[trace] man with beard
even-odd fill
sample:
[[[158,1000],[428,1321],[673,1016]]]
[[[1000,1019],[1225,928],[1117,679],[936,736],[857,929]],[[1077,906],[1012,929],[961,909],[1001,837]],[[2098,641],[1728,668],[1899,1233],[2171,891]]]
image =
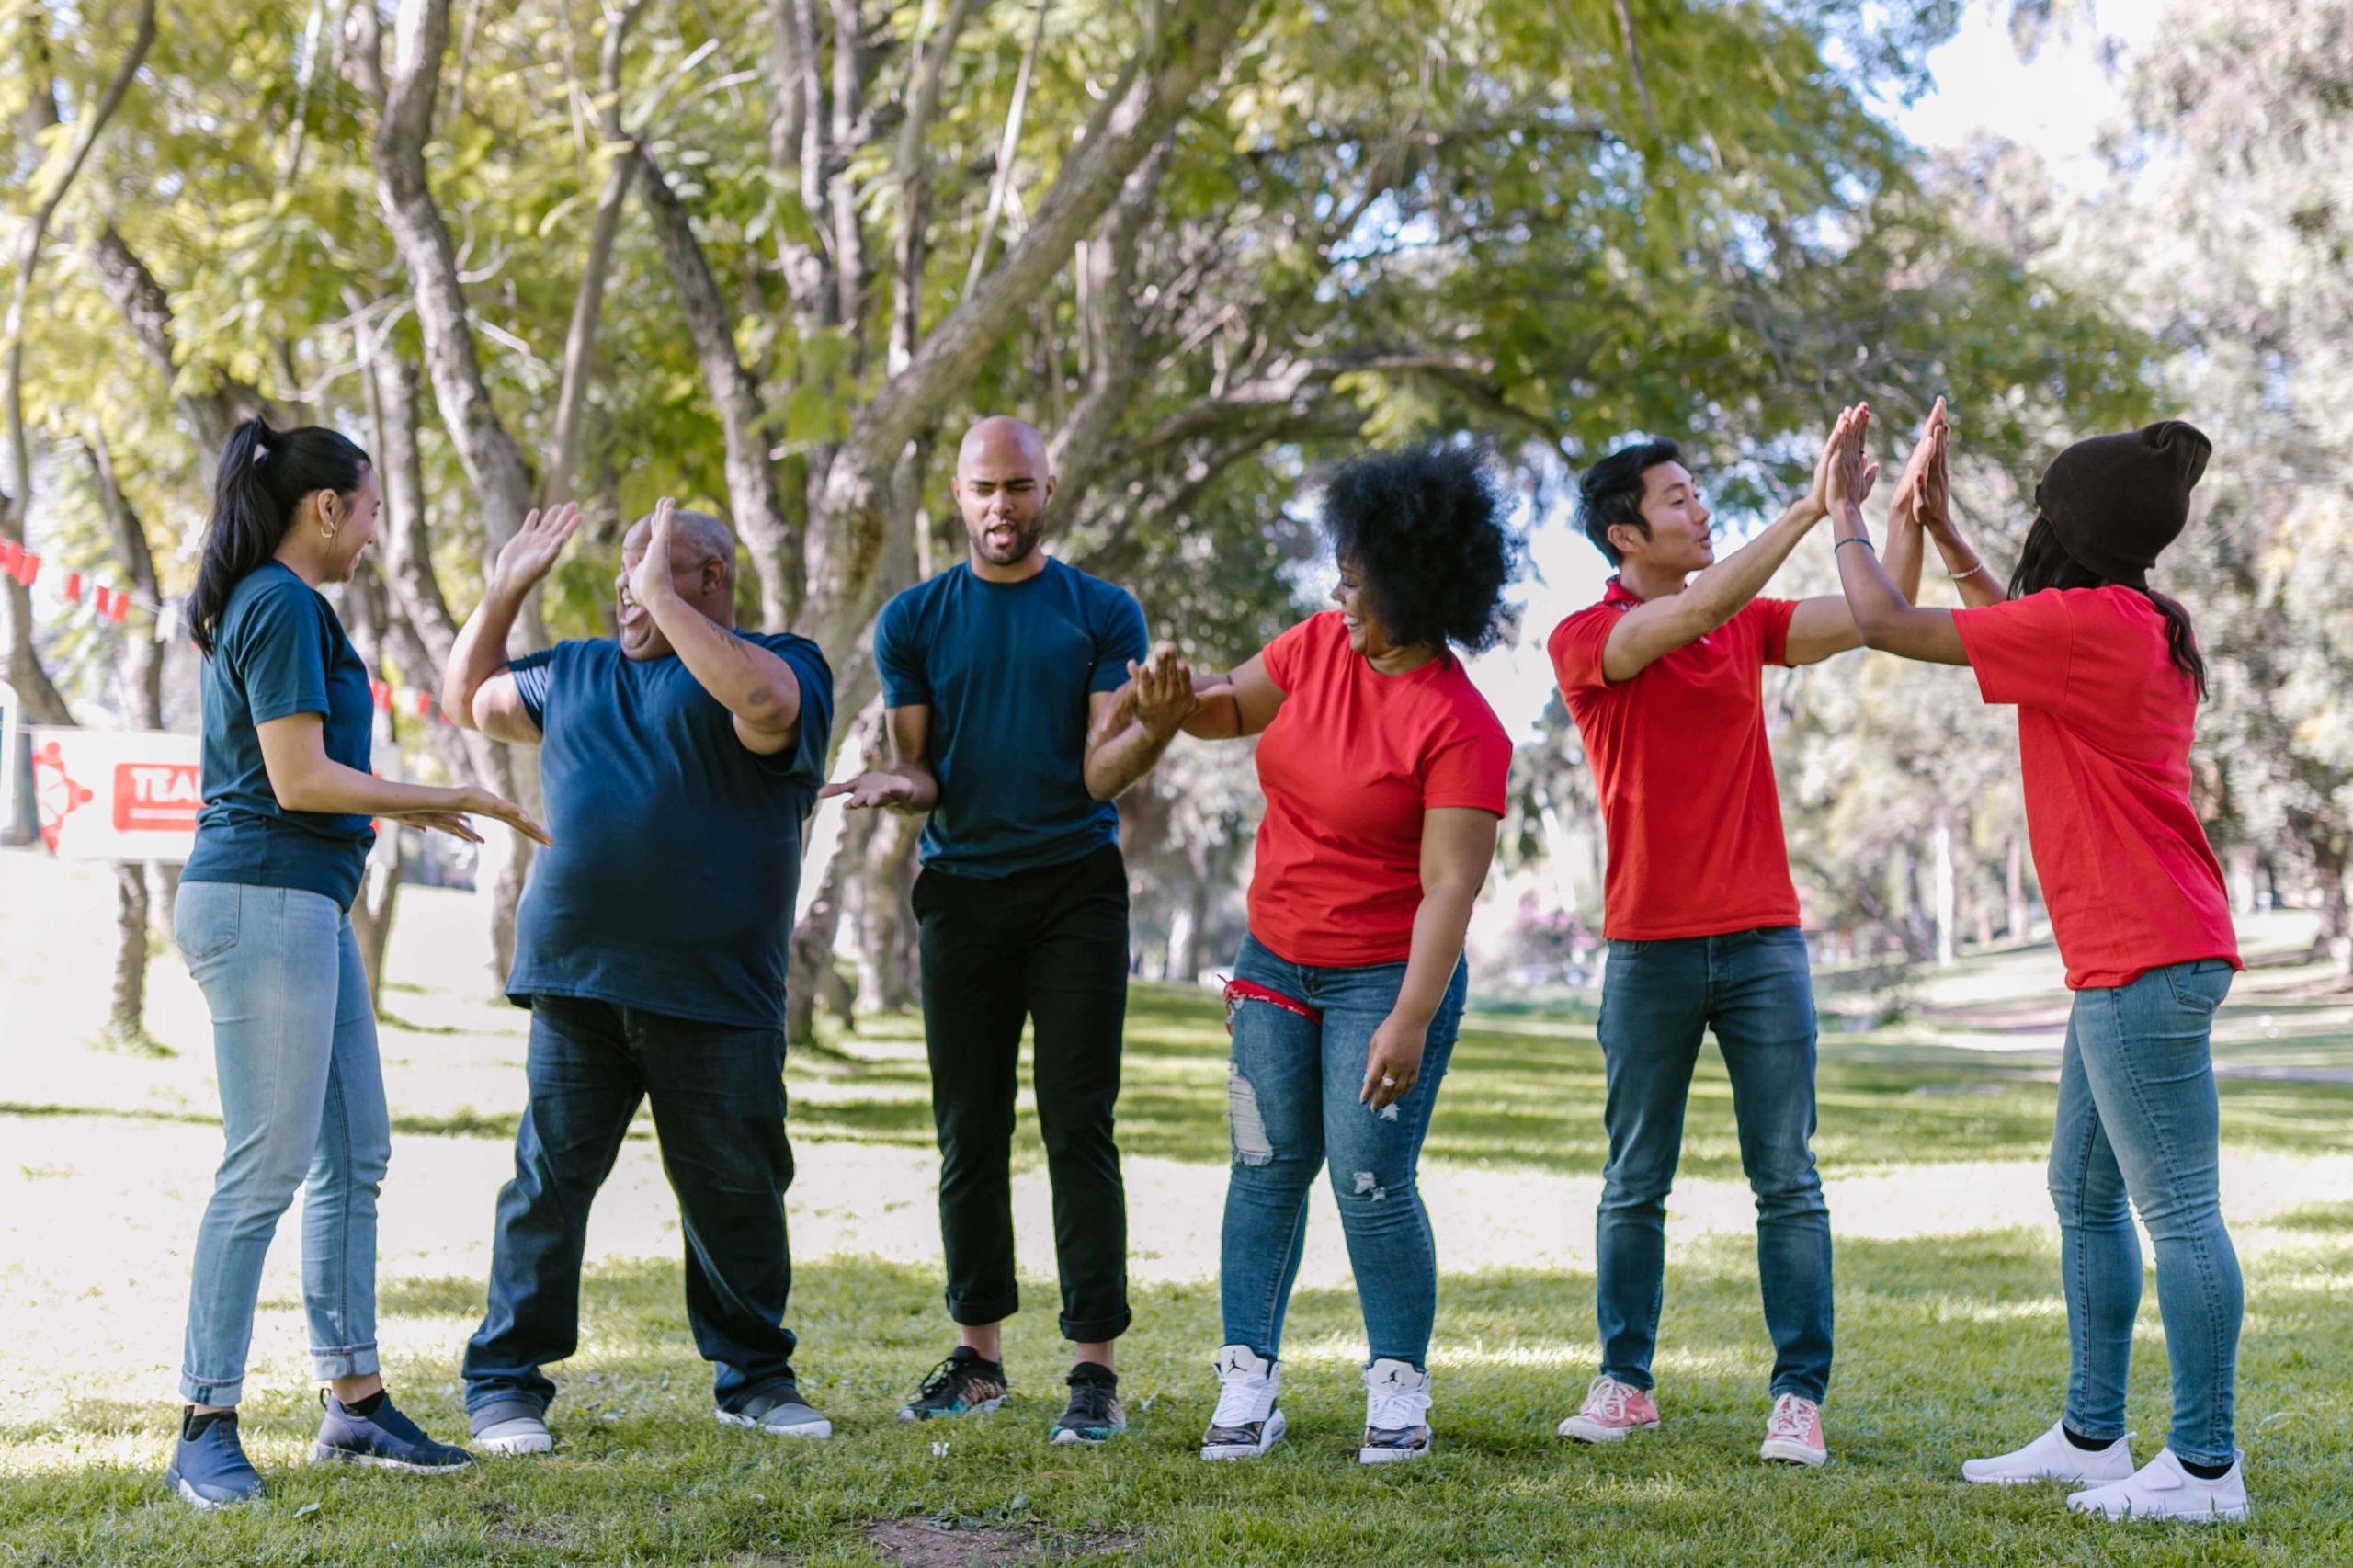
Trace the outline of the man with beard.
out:
[[[1166,647],[1148,664],[1145,619],[1131,595],[1047,556],[1040,534],[1056,484],[1040,432],[1017,419],[993,416],[974,426],[961,445],[952,492],[970,538],[969,560],[899,595],[882,608],[873,639],[895,765],[823,790],[850,806],[927,813],[915,892],[925,1019],[942,1174],[939,1197],[949,1314],[961,1341],[900,1414],[909,1421],[993,1410],[1007,1395],[999,1326],[1018,1307],[1008,1170],[1024,1019],[1033,1025],[1035,1097],[1052,1188],[1063,1335],[1074,1344],[1068,1405],[1051,1431],[1054,1443],[1099,1443],[1123,1430],[1111,1344],[1129,1325],[1124,1193],[1114,1135],[1128,967],[1128,894],[1114,799],[1149,770],[1195,707],[1189,673]],[[1114,694],[1134,676],[1132,709]]]
[[[648,1102],[684,1227],[687,1314],[699,1351],[714,1367],[718,1420],[773,1436],[825,1438],[832,1427],[797,1392],[793,1335],[781,1325],[791,1278],[782,1199],[792,1175],[782,1078],[787,951],[805,823],[824,775],[833,701],[831,671],[814,642],[734,629],[735,542],[723,522],[664,500],[623,540],[618,638],[571,641],[508,661],[505,642],[529,593],[554,563],[578,517],[530,521],[499,554],[483,601],[453,644],[441,696],[449,718],[499,740],[537,745],[553,846],[537,857],[518,912],[509,997],[533,1010],[514,1178],[499,1193],[487,1312],[463,1358],[469,1420],[477,1448],[503,1455],[549,1451],[546,1411],[556,1391],[540,1369],[574,1352],[587,1213],[642,1099]]]

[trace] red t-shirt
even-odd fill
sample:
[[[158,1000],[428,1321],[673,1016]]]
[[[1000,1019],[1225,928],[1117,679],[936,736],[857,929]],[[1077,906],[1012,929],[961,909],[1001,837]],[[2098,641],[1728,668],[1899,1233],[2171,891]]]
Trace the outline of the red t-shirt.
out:
[[[2049,591],[1953,615],[1984,702],[2019,707],[2019,743],[2029,841],[2070,989],[2120,986],[2156,967],[2215,957],[2240,967],[2222,870],[2189,801],[2189,761],[2196,702],[2194,682],[2169,661],[2166,621],[2144,596],[2126,587]]]
[[[1621,615],[1643,602],[1612,577],[1602,601],[1563,620],[1547,642],[1556,676],[1596,778],[1605,824],[1604,935],[1613,939],[1662,940],[1799,925],[1761,700],[1761,668],[1786,663],[1786,642],[1795,600],[1755,598],[1722,628],[1654,661],[1628,681],[1611,685],[1603,675],[1604,645]]]
[[[1347,968],[1406,961],[1421,895],[1423,812],[1431,808],[1472,808],[1503,815],[1513,745],[1504,729],[1457,659],[1448,653],[1408,673],[1384,676],[1350,649],[1341,612],[1326,610],[1290,629],[1262,651],[1263,668],[1287,697],[1257,745],[1256,762],[1266,800],[1248,896],[1249,928],[1263,945],[1288,961],[1316,968]]]

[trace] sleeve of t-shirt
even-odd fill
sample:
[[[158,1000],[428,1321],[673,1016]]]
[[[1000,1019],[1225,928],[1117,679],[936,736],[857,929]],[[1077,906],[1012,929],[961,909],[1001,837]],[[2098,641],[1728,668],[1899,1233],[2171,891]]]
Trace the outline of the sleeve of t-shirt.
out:
[[[235,663],[244,686],[252,719],[256,724],[301,713],[328,713],[326,680],[330,650],[328,629],[311,590],[292,579],[264,585],[242,618]]]
[[[924,652],[918,642],[911,592],[900,594],[885,604],[877,619],[872,641],[873,654],[886,709],[928,705],[933,698]]]
[[[557,655],[570,644],[560,642],[549,648],[530,653],[510,661],[508,670],[514,680],[518,697],[534,726],[545,733],[545,709],[551,692],[553,665]]]
[[[1275,686],[1287,694],[1292,690],[1301,672],[1320,615],[1296,624],[1280,634],[1262,650],[1260,655],[1262,666]]]
[[[1733,624],[1756,642],[1760,665],[1788,665],[1787,647],[1788,636],[1798,601],[1790,599],[1759,597],[1752,600],[1735,615]]]
[[[1089,694],[1114,691],[1129,680],[1127,666],[1131,661],[1141,664],[1149,658],[1150,647],[1146,621],[1138,600],[1124,589],[1112,588],[1108,594],[1097,635],[1097,657],[1090,680]]]
[[[1955,625],[1986,704],[2057,708],[2065,701],[2073,653],[2073,617],[2063,592],[2047,590],[2020,598],[1952,612]]]
[[[824,782],[834,710],[833,675],[819,646],[805,638],[783,634],[765,634],[753,639],[785,662],[793,673],[800,691],[800,717],[797,741],[791,750],[767,760],[783,764],[786,781],[815,790]]]
[[[1506,808],[1512,744],[1490,717],[1481,724],[1461,726],[1434,747],[1423,767],[1424,809],[1454,807],[1482,810],[1502,816]]]
[[[1546,643],[1559,685],[1563,694],[1582,688],[1607,686],[1602,659],[1608,640],[1620,612],[1601,604],[1570,615],[1555,628]]]

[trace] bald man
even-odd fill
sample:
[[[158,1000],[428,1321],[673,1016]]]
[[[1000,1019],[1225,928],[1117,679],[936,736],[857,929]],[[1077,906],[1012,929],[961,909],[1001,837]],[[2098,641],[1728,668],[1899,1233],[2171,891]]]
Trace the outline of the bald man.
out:
[[[699,1348],[711,1364],[720,1421],[779,1437],[827,1437],[831,1425],[800,1396],[785,1316],[790,1277],[782,1199],[792,1175],[781,1076],[787,951],[805,823],[824,775],[833,699],[831,673],[818,647],[801,637],[735,631],[735,542],[723,522],[663,501],[626,535],[618,583],[618,637],[571,641],[509,661],[505,645],[523,604],[578,525],[575,507],[532,518],[499,555],[483,598],[453,645],[441,696],[449,718],[496,739],[537,745],[552,846],[536,857],[518,914],[509,998],[533,1010],[514,1177],[498,1196],[487,1312],[463,1358],[474,1446],[504,1455],[547,1452],[553,1384],[540,1369],[576,1349],[580,1276],[589,1209],[641,1101],[648,1101],[684,1226],[686,1312]]]
[[[1114,1135],[1128,965],[1128,892],[1114,799],[1152,767],[1193,706],[1188,677],[1140,682],[1133,725],[1111,722],[1118,690],[1148,656],[1144,617],[1131,595],[1047,556],[1040,533],[1056,485],[1038,431],[1003,416],[978,423],[961,441],[952,493],[970,538],[969,560],[893,598],[882,610],[872,640],[896,764],[824,790],[850,806],[927,813],[914,893],[936,1127],[942,1160],[939,1202],[947,1271],[946,1303],[960,1342],[900,1414],[911,1421],[995,1409],[1007,1394],[999,1324],[1018,1307],[1009,1186],[1018,1052],[1025,1019],[1034,1027],[1034,1093],[1051,1185],[1063,1335],[1074,1344],[1067,1407],[1050,1431],[1054,1443],[1100,1443],[1124,1429],[1111,1344],[1128,1326],[1124,1194]],[[1183,675],[1165,649],[1153,672]]]

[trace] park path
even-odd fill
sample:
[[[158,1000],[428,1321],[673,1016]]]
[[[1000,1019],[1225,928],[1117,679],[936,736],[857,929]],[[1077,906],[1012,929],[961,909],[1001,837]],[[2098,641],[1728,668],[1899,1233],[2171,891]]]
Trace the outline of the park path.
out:
[[[104,1115],[0,1116],[0,1404],[21,1430],[78,1399],[169,1399],[193,1236],[220,1146],[216,1127]],[[503,1139],[401,1135],[382,1201],[380,1285],[389,1295],[404,1282],[460,1282],[443,1312],[401,1312],[383,1324],[387,1353],[453,1361],[479,1304],[494,1197],[511,1163]],[[860,1256],[936,1269],[935,1159],[927,1151],[809,1140],[797,1144],[798,1177],[788,1205],[797,1262]],[[1590,1269],[1596,1177],[1438,1165],[1422,1182],[1446,1271]],[[2039,1162],[1996,1161],[1899,1167],[1827,1180],[1836,1233],[1844,1240],[1915,1239],[2019,1226],[2051,1228]],[[1153,1284],[1213,1278],[1225,1167],[1136,1157],[1127,1160],[1133,1273],[1145,1311]],[[2243,1251],[2296,1244],[2294,1233],[2268,1227],[2284,1210],[2353,1199],[2353,1157],[2230,1153],[2223,1162],[2224,1198]],[[682,1242],[654,1142],[629,1142],[591,1221],[590,1265],[678,1258]],[[270,1256],[256,1337],[255,1374],[262,1386],[303,1386],[297,1230],[290,1218]],[[1688,1180],[1672,1199],[1671,1252],[1686,1257],[1749,1232],[1754,1211],[1745,1187],[1728,1180]],[[1042,1170],[1016,1176],[1014,1210],[1025,1274],[1051,1273],[1050,1195]],[[1300,1284],[1327,1288],[1350,1278],[1332,1195],[1318,1185]],[[1589,1302],[1563,1299],[1560,1331],[1564,1347],[1588,1337]],[[1043,1311],[1051,1287],[1032,1290]]]

